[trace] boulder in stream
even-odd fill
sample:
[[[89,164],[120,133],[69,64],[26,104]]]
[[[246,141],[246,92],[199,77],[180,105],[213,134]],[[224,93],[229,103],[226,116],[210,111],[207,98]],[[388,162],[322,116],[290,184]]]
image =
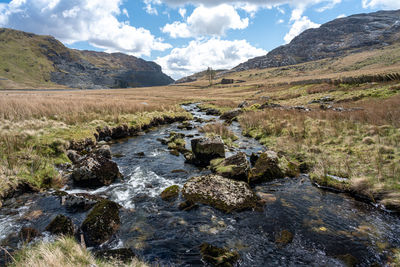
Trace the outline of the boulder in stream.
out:
[[[213,172],[226,178],[230,178],[230,179],[243,181],[248,182],[248,174],[250,170],[250,164],[245,153],[244,152],[240,152],[226,159],[220,158],[222,159],[215,159],[211,161],[211,169]]]
[[[51,233],[51,234],[58,235],[73,236],[75,231],[75,229],[74,225],[72,221],[69,217],[60,214],[55,217],[46,228],[45,230]]]
[[[216,208],[227,213],[234,211],[239,211],[256,208],[258,204],[259,199],[251,189],[248,184],[244,182],[231,180],[220,176],[211,174],[205,176],[193,177],[186,182],[182,190],[183,197],[188,201],[202,203]]]
[[[234,266],[234,265],[240,258],[240,256],[238,252],[228,250],[228,249],[216,247],[211,245],[207,243],[203,243],[200,247],[200,250],[203,260],[209,263],[213,266],[222,266],[227,267]]]
[[[283,178],[284,174],[279,166],[279,159],[277,154],[273,151],[266,151],[260,155],[256,162],[254,166],[251,170],[249,176],[249,182],[250,184],[269,181],[278,178]]]
[[[109,159],[100,155],[92,154],[82,158],[75,166],[71,176],[74,182],[79,186],[93,188],[110,185],[118,178],[122,176],[119,171],[117,164]]]
[[[208,166],[211,160],[218,158],[225,158],[225,148],[224,143],[219,135],[214,137],[206,138],[191,139],[191,145],[194,158],[193,161],[195,165],[202,166]]]
[[[120,207],[117,203],[107,200],[103,200],[96,204],[82,224],[81,228],[84,234],[85,239],[87,246],[96,246],[100,245],[111,238],[114,233],[119,229],[120,225],[119,209]]]
[[[19,235],[20,239],[23,243],[29,243],[37,237],[41,236],[40,235],[40,234],[36,229],[29,227],[23,227],[20,231]]]

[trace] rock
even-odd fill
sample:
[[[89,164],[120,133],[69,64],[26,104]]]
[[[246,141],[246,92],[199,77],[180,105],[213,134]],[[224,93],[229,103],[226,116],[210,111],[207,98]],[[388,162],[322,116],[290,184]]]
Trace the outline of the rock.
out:
[[[110,159],[112,158],[111,150],[110,146],[106,145],[104,145],[100,147],[96,152],[96,154],[100,156],[105,158]]]
[[[209,108],[205,110],[206,114],[206,115],[217,116],[221,115],[221,112],[218,110],[213,108]]]
[[[97,137],[97,141],[103,141],[107,142],[111,141],[111,137],[112,133],[111,129],[107,126],[103,127],[105,128],[99,128],[101,127],[96,128],[97,133],[98,133]]]
[[[129,128],[126,124],[115,127],[111,131],[111,138],[115,140],[118,139],[126,138],[126,137],[130,136],[130,132]]]
[[[161,194],[161,198],[165,201],[172,201],[178,198],[180,190],[179,186],[175,185],[174,185],[165,189]]]
[[[240,257],[239,253],[228,250],[228,249],[216,247],[206,243],[204,243],[200,246],[200,250],[203,260],[213,265],[214,266],[220,266],[229,267],[234,266],[236,262],[240,259]]]
[[[228,79],[224,78],[221,80],[221,84],[233,84],[234,83],[234,79]]]
[[[67,156],[73,164],[75,164],[79,162],[79,159],[82,157],[74,150],[69,150],[66,152]]]
[[[252,153],[250,157],[250,162],[253,167],[259,158],[261,154],[261,152],[257,152],[259,153]]]
[[[224,144],[221,138],[218,135],[217,137],[207,138],[192,139],[191,142],[192,151],[194,156],[194,163],[199,166],[208,166],[211,160],[218,158],[225,158],[225,149]]]
[[[144,152],[138,152],[140,153],[136,153],[135,156],[140,158],[144,158],[146,156]]]
[[[178,206],[179,209],[185,211],[189,211],[195,209],[199,207],[195,202],[189,201],[183,201],[185,202],[181,202]]]
[[[309,102],[308,104],[315,104],[315,103],[319,104],[323,104],[330,103],[334,101],[334,98],[333,98],[329,96],[324,96],[326,97],[323,97],[319,99],[315,99]]]
[[[20,239],[23,243],[29,243],[37,237],[41,236],[40,235],[40,234],[36,229],[29,227],[23,227],[20,231],[19,235]]]
[[[183,154],[189,151],[185,148],[186,144],[185,139],[184,141],[185,135],[181,133],[170,132],[170,136],[167,142],[168,148],[169,149],[171,150],[173,155],[179,156],[179,152]]]
[[[81,228],[84,234],[85,239],[87,246],[97,246],[101,244],[110,239],[112,235],[116,233],[120,226],[120,222],[119,211],[120,206],[116,203],[108,200],[103,200],[96,204],[82,224]]]
[[[89,210],[100,200],[102,200],[102,198],[95,196],[94,196],[87,194],[76,194],[72,195],[62,196],[62,204],[65,205],[66,209],[70,212],[84,212]]]
[[[94,254],[96,258],[99,258],[106,261],[111,261],[115,262],[116,261],[125,263],[129,263],[136,258],[136,256],[132,251],[131,249],[125,248],[119,248],[121,249],[105,250],[96,251]]]
[[[78,152],[90,152],[92,149],[96,144],[96,142],[91,138],[86,138],[86,139],[78,141],[72,140],[69,145],[68,150],[74,150]]]
[[[242,102],[238,105],[238,108],[243,109],[241,108],[245,108],[251,105],[246,101],[244,101]]]
[[[260,198],[260,202],[264,204],[270,204],[276,202],[277,199],[275,195],[261,192],[257,192],[256,195]]]
[[[63,215],[57,215],[45,229],[47,231],[55,235],[73,236],[75,231],[74,225],[71,219],[70,218]]]
[[[188,171],[187,171],[183,169],[175,169],[177,170],[173,170],[170,172],[175,174],[178,173],[183,173],[188,174]]]
[[[284,230],[280,232],[279,235],[276,236],[275,241],[276,244],[283,245],[283,246],[288,244],[292,242],[294,237],[294,236],[291,232],[287,230]]]
[[[188,180],[185,184],[182,190],[183,197],[187,200],[193,202],[197,202],[212,206],[227,213],[234,211],[238,211],[255,208],[259,199],[251,189],[247,183],[228,179],[217,175],[205,175],[207,176],[194,177]]]
[[[253,184],[254,183],[269,181],[273,179],[281,178],[285,177],[279,166],[279,159],[277,155],[274,151],[268,151],[261,154],[255,165],[251,170],[249,176],[249,183]]]
[[[214,159],[211,163],[211,170],[215,173],[223,177],[247,182],[248,180],[248,174],[250,170],[250,164],[245,153],[239,151],[239,153],[228,158],[224,159]]]
[[[101,156],[95,155],[88,155],[80,160],[80,161],[75,167],[73,171],[71,176],[74,182],[79,186],[93,188],[110,185],[118,178],[122,176],[119,171],[117,164],[109,159]]]
[[[238,108],[239,109],[234,109],[230,111],[228,111],[224,113],[220,116],[221,119],[227,121],[231,121],[235,119],[235,118],[243,113],[243,110]]]

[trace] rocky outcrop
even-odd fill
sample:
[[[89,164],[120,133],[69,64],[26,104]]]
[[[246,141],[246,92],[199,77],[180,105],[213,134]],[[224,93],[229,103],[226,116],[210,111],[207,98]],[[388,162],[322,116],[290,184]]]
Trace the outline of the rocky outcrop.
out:
[[[84,234],[85,241],[88,246],[97,246],[101,244],[110,239],[115,232],[119,229],[120,225],[119,209],[120,207],[117,203],[107,200],[102,200],[94,206],[94,207],[82,224],[81,228]]]
[[[277,154],[273,151],[268,151],[261,154],[257,160],[254,166],[251,170],[249,176],[249,184],[264,182],[269,181],[273,179],[279,178],[283,178],[284,174],[279,166],[279,159]]]
[[[216,247],[206,243],[204,243],[200,246],[200,250],[203,260],[209,263],[213,266],[220,266],[229,267],[234,266],[236,262],[240,259],[240,256],[238,252],[228,250],[228,249]]]
[[[55,217],[46,228],[47,229],[44,229],[52,234],[56,235],[73,236],[75,231],[75,228],[73,223],[71,219],[70,218],[60,214]]]
[[[217,137],[192,139],[191,141],[191,145],[194,158],[193,159],[193,163],[199,166],[208,166],[211,160],[218,158],[225,158],[225,148],[224,143],[220,137],[216,136]]]
[[[183,197],[187,200],[192,202],[196,202],[209,205],[227,213],[234,211],[240,211],[248,209],[252,209],[256,207],[259,199],[251,189],[247,183],[229,179],[216,175],[207,175],[205,176],[193,177],[185,184],[182,190]]]
[[[250,164],[245,153],[241,152],[237,154],[225,159],[216,159],[211,162],[211,170],[215,173],[223,177],[246,182],[248,181],[248,176],[250,169]]]
[[[251,69],[260,69],[264,68],[285,66],[327,58],[342,56],[354,52],[359,52],[388,45],[400,41],[400,10],[395,11],[381,11],[373,13],[353,15],[348,17],[336,19],[320,26],[319,28],[307,30],[295,38],[288,44],[277,48],[273,50],[266,55],[252,59],[234,68],[235,71],[241,71]]]

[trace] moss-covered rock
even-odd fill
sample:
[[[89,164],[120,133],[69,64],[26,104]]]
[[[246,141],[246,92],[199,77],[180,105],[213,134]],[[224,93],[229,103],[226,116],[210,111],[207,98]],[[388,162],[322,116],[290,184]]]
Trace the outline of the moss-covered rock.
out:
[[[59,235],[72,236],[74,235],[75,229],[74,225],[71,219],[68,217],[60,214],[55,217],[46,228],[45,230],[55,235]]]
[[[208,166],[211,160],[218,158],[225,158],[225,148],[224,143],[219,135],[214,137],[206,138],[191,139],[191,144],[192,150],[194,157],[194,163],[199,166]]]
[[[342,261],[344,262],[347,267],[352,267],[357,266],[358,262],[359,263],[358,259],[353,256],[354,255],[348,254],[344,254],[346,255],[340,255],[336,258],[338,258]]]
[[[82,224],[81,228],[84,233],[85,240],[88,246],[97,246],[101,244],[110,239],[113,234],[119,229],[120,225],[119,209],[120,207],[117,203],[107,200],[102,200],[94,206],[94,207]]]
[[[292,242],[294,237],[294,236],[290,231],[286,230],[282,230],[276,237],[275,239],[275,243],[279,245],[283,245],[283,246],[288,244]]]
[[[216,247],[206,243],[204,243],[200,246],[200,250],[203,260],[213,265],[214,266],[229,267],[234,266],[235,263],[240,259],[240,255],[237,252],[228,250],[228,249]]]
[[[20,240],[24,243],[28,243],[30,242],[37,237],[41,236],[40,235],[40,234],[36,229],[29,227],[23,227],[20,231],[19,236]]]
[[[179,195],[180,189],[178,185],[174,185],[165,189],[161,194],[161,198],[165,201],[172,201],[176,199]]]
[[[338,177],[330,175],[322,175],[320,176],[313,173],[311,174],[310,175],[310,180],[316,185],[320,187],[326,188],[331,190],[343,192],[351,192],[351,184],[349,179],[343,178]]]
[[[279,178],[283,178],[284,174],[279,166],[279,159],[277,155],[274,151],[268,151],[261,154],[257,160],[254,166],[251,170],[249,176],[249,180],[248,178],[250,184],[268,181]]]
[[[215,159],[211,161],[210,166],[212,171],[217,174],[223,177],[247,182],[248,180],[248,174],[250,170],[250,164],[245,153],[241,152],[237,154],[225,159]]]
[[[205,176],[193,177],[185,184],[182,190],[182,193],[185,199],[192,202],[196,202],[206,204],[228,213],[234,211],[238,211],[256,208],[258,204],[259,199],[251,189],[248,184],[244,182],[231,180],[217,175],[207,175]]]

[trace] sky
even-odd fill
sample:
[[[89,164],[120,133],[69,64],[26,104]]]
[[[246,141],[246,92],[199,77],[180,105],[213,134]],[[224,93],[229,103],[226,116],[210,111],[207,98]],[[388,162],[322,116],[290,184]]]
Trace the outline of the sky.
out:
[[[215,69],[228,69],[257,56],[265,55],[274,48],[288,43],[296,36],[308,28],[316,28],[322,24],[337,18],[354,14],[371,12],[379,10],[389,10],[400,9],[400,0],[251,0],[247,1],[237,0],[11,0],[0,0],[0,26],[45,35],[52,35],[70,48],[111,52],[121,52],[159,63],[165,73],[176,79],[204,70],[208,67]]]

